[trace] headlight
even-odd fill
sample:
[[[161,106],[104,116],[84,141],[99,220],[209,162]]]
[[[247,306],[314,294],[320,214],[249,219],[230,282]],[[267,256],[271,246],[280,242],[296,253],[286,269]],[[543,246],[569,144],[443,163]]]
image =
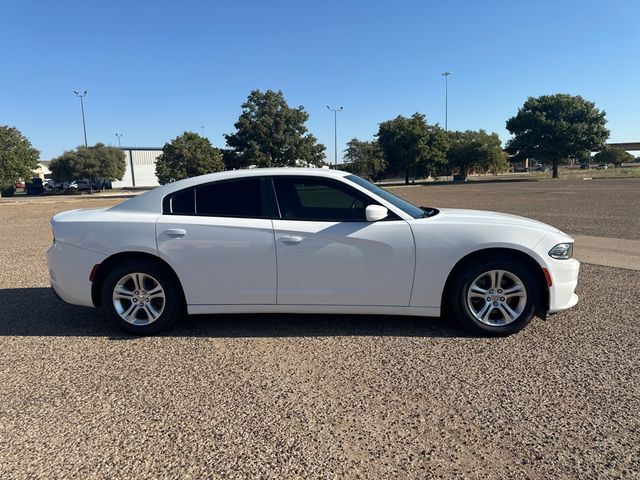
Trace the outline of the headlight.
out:
[[[573,243],[562,243],[555,246],[548,252],[549,256],[555,259],[568,259],[572,258],[573,252]]]

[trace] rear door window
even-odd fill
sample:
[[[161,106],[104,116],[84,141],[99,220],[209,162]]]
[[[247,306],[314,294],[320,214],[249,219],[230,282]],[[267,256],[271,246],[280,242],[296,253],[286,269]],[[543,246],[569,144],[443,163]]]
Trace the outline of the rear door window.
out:
[[[262,177],[252,177],[242,179],[216,182],[193,187],[174,193],[166,197],[163,203],[164,214],[232,217],[247,218],[270,218],[270,203],[267,198],[267,191],[263,186],[264,181]]]

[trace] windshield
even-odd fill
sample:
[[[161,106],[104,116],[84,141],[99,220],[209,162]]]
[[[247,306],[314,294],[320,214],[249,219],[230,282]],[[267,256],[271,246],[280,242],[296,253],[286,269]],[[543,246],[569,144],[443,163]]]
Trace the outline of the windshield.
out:
[[[355,175],[347,175],[345,178],[377,195],[414,218],[421,218],[425,216],[425,210],[414,205],[377,186]]]

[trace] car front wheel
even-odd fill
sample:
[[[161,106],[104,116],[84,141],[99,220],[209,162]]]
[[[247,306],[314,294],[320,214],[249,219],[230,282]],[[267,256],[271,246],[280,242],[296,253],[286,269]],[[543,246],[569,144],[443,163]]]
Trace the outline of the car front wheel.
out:
[[[128,332],[139,335],[145,335],[154,334],[167,328],[177,320],[181,312],[181,297],[179,289],[171,274],[163,267],[152,262],[141,261],[124,264],[116,267],[108,274],[103,285],[102,296],[102,304],[110,317],[122,328]]]
[[[505,258],[493,260],[483,260],[461,272],[454,279],[449,297],[451,310],[455,317],[467,330],[487,335],[501,336],[513,334],[526,326],[534,316],[538,299],[538,291],[535,278],[527,265],[516,259]]]

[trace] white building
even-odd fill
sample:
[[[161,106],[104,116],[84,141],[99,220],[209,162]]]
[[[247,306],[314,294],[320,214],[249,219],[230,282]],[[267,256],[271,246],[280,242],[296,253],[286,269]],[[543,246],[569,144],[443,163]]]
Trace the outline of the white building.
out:
[[[37,168],[32,171],[32,178],[48,179],[51,178],[51,172],[49,168],[49,161],[42,161],[38,163]],[[31,179],[24,179],[25,181]]]
[[[155,167],[157,159],[162,153],[162,148],[156,148],[121,147],[125,154],[126,166],[125,174],[121,180],[112,181],[112,188],[150,187],[160,186],[155,173]]]

